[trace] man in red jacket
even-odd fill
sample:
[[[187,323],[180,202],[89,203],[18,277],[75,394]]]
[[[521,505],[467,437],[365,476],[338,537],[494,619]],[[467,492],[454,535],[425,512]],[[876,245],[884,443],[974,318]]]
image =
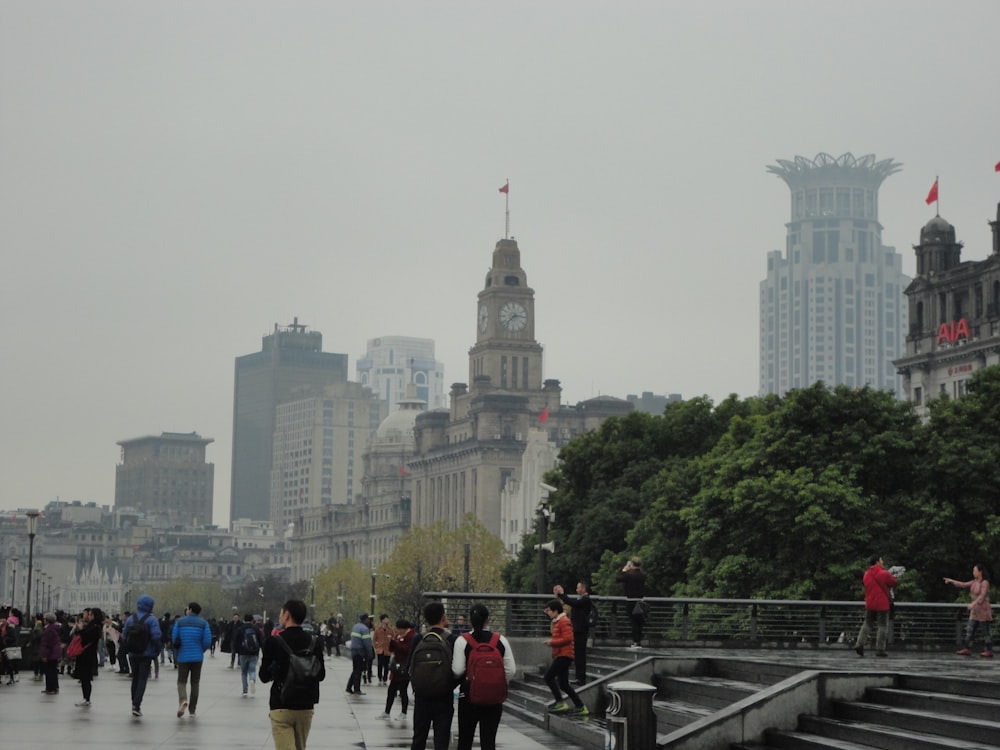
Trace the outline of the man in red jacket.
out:
[[[888,657],[886,649],[888,628],[888,616],[890,608],[890,589],[897,585],[897,579],[886,570],[882,557],[874,554],[869,561],[869,567],[863,578],[865,594],[865,620],[859,632],[854,648],[859,656],[864,657],[864,647],[873,624],[877,625],[876,636],[876,657]]]

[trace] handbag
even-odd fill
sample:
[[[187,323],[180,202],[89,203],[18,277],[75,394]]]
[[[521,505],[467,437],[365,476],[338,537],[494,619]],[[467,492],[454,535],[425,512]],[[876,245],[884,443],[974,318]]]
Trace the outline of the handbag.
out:
[[[10,661],[16,661],[22,659],[22,650],[20,646],[13,646],[2,649],[6,658]]]
[[[647,616],[648,612],[648,604],[641,600],[637,601],[632,610],[631,614],[635,616],[639,616],[643,617]]]
[[[81,636],[78,634],[74,635],[67,647],[66,652],[66,656],[69,658],[77,658],[92,644],[83,645]]]
[[[408,678],[407,664],[397,661],[394,655],[391,659],[388,667],[390,672],[401,678]]]

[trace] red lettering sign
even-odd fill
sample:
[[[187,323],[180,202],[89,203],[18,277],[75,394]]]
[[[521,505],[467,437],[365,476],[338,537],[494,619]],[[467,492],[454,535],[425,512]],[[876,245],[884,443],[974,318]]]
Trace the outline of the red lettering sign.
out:
[[[953,344],[961,338],[970,339],[970,331],[966,319],[962,318],[961,320],[942,323],[939,327],[937,338],[937,345],[944,343]]]
[[[949,376],[966,372],[970,372],[974,369],[972,364],[963,364],[957,366],[948,368],[948,374]]]

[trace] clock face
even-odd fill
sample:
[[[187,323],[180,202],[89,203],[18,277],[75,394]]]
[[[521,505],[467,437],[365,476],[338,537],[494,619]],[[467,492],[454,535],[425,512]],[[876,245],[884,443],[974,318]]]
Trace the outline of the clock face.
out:
[[[508,302],[499,310],[499,319],[504,328],[510,331],[520,331],[527,325],[527,314],[525,308],[520,304],[513,302]]]
[[[481,305],[479,309],[478,317],[479,331],[485,333],[489,319],[489,312],[486,305]]]

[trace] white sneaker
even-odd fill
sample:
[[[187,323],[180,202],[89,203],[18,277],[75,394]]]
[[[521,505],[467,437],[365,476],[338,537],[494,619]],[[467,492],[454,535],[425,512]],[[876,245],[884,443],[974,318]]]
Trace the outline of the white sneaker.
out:
[[[250,692],[251,694],[255,694],[256,688],[256,680],[251,680],[250,683]]]
[[[90,707],[92,702],[88,700],[84,700],[73,704],[77,707]]]

